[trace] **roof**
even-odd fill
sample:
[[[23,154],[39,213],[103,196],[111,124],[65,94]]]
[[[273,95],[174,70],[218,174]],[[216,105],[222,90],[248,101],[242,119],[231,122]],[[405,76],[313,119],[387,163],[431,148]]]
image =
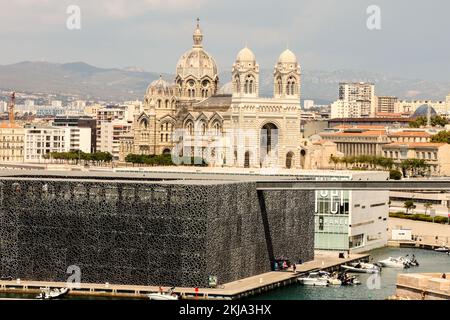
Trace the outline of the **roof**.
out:
[[[319,135],[326,136],[379,136],[387,134],[385,130],[368,130],[366,131],[344,132],[328,133],[322,133]]]
[[[195,104],[194,103],[194,108],[229,108],[231,105],[232,95],[230,94],[221,94],[223,95],[218,95],[212,96],[206,99]]]
[[[332,128],[343,129],[357,129],[376,130],[384,130],[385,128],[385,126],[379,125],[354,125],[356,126],[348,125],[339,125]]]
[[[448,144],[442,143],[437,143],[419,142],[405,143],[399,142],[395,142],[397,143],[392,143],[384,145],[383,144],[383,148],[406,148],[410,149],[423,148],[430,148],[435,149],[446,145]]]
[[[336,118],[328,120],[331,122],[412,122],[413,120],[409,118],[399,117],[381,117],[379,118]]]
[[[424,131],[400,131],[402,132],[398,132],[390,133],[389,136],[396,137],[432,137],[432,134],[429,133]]]

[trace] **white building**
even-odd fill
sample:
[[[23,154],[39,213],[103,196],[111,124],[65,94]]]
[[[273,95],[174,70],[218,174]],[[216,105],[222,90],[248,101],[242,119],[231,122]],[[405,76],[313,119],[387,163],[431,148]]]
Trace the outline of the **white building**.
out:
[[[25,126],[25,140],[24,161],[32,163],[41,162],[45,162],[44,155],[53,152],[66,152],[78,150],[85,152],[90,152],[91,144],[90,128],[66,127],[38,126]]]
[[[304,100],[304,109],[306,110],[314,107],[314,101],[312,100]]]
[[[62,101],[58,100],[54,100],[51,102],[51,106],[54,108],[57,108],[62,107]]]
[[[360,104],[354,101],[350,101],[338,100],[331,105],[331,116],[330,114],[331,119],[340,118],[358,118],[362,117],[361,108]]]
[[[26,99],[24,103],[25,107],[34,107],[35,105],[35,101],[30,99],[27,100]]]
[[[0,112],[7,112],[8,110],[8,103],[4,101],[0,101]]]
[[[347,191],[315,191],[315,250],[327,250],[363,252],[387,245],[388,236],[387,232],[389,211],[389,191],[385,190],[368,192],[355,190]],[[317,171],[304,174],[318,180],[384,180],[388,179],[388,173],[384,172]]]
[[[442,101],[420,100],[410,100],[412,101],[402,100],[395,102],[395,113],[409,113],[413,114],[418,108],[424,105],[429,105],[439,114],[445,115],[446,114],[450,114],[450,95],[446,97],[446,101]]]
[[[370,83],[362,82],[355,82],[353,83],[340,83],[339,88],[339,100],[346,102],[356,103],[361,110],[360,111],[361,117],[371,117],[375,116],[376,112],[376,107],[375,88],[374,84]]]

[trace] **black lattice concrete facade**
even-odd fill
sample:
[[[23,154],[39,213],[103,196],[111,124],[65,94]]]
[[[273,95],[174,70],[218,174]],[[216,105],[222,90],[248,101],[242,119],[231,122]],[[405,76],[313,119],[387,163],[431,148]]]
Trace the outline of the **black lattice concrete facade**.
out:
[[[28,280],[53,281],[67,281],[67,267],[73,265],[80,266],[82,283],[103,283],[203,287],[208,285],[208,275],[216,275],[220,284],[270,271],[270,259],[283,256],[293,261],[313,259],[314,237],[313,217],[314,209],[314,191],[266,191],[258,196],[255,182],[221,182],[199,181],[150,182],[54,179],[6,178],[0,180],[0,249],[1,275]],[[261,209],[261,199],[266,207],[265,213]]]

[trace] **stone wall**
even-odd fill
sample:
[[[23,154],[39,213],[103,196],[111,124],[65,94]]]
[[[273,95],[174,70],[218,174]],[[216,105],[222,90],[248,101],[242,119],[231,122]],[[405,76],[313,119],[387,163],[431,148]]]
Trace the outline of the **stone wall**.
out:
[[[146,285],[207,286],[209,274],[218,276],[219,284],[270,271],[270,242],[275,256],[285,256],[292,260],[309,260],[313,258],[313,242],[314,236],[313,219],[314,205],[313,191],[264,192],[267,205],[267,219],[269,225],[264,226],[255,183],[214,183],[208,182],[160,183],[71,180],[27,179],[0,179],[0,249],[1,275],[28,280],[53,281],[67,281],[67,266],[75,265],[81,268],[81,281],[85,283],[106,283]],[[271,241],[267,242],[267,230],[270,230]]]

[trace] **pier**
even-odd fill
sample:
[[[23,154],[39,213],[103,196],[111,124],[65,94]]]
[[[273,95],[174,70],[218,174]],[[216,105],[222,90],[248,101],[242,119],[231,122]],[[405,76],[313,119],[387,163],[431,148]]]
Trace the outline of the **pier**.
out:
[[[364,254],[353,254],[348,258],[338,258],[338,253],[333,251],[333,255],[322,253],[317,253],[314,260],[297,265],[296,273],[289,271],[284,271],[270,272],[232,282],[213,288],[195,288],[176,287],[174,293],[178,294],[181,299],[218,300],[234,300],[252,296],[281,287],[293,284],[297,282],[297,278],[306,273],[318,270],[331,271],[339,270],[340,266],[347,263],[362,261],[368,261],[370,255]],[[94,296],[139,299],[147,299],[146,294],[159,292],[159,286],[137,286],[131,285],[97,284],[82,283],[77,287],[72,287],[68,295],[77,296]],[[57,288],[68,287],[67,283],[61,282],[24,281],[17,279],[10,281],[0,281],[0,293],[34,294],[38,294],[42,288]],[[169,288],[163,287],[163,291]]]

